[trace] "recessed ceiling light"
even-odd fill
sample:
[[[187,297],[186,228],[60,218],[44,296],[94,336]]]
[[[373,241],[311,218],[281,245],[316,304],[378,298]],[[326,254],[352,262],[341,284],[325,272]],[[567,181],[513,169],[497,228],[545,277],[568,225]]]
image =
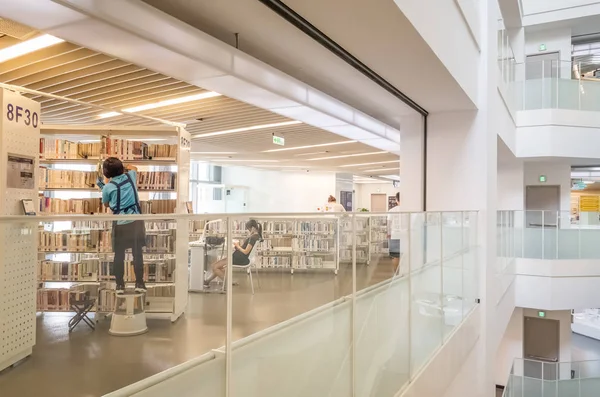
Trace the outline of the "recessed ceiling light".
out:
[[[354,143],[358,142],[353,140],[351,141],[345,141],[330,143],[312,145],[295,147],[284,148],[278,149],[274,149],[263,151],[263,153],[276,152],[295,150],[308,149],[306,148],[322,147],[338,145],[353,143]]]
[[[250,131],[254,130],[272,128],[286,126],[300,124],[303,122],[299,121],[288,121],[286,122],[276,123],[270,124],[258,125],[227,130],[207,133],[203,134],[196,134],[192,136],[195,138],[200,138],[209,137],[228,134],[240,132]]]
[[[387,168],[381,167],[383,168],[372,169],[364,170],[360,170],[360,172],[386,172],[390,171],[399,170],[399,168]]]
[[[228,155],[239,154],[236,152],[191,152],[191,154],[210,155]]]
[[[399,179],[400,181],[400,177],[397,175],[383,175],[380,177],[384,178],[398,181]]]
[[[54,45],[65,41],[64,40],[47,34],[14,45],[0,50],[0,63],[4,62],[11,59]]]
[[[386,154],[389,152],[383,151],[379,151],[377,152],[359,153],[355,154],[345,155],[326,157],[317,158],[311,159],[306,160],[308,161],[316,161],[334,159],[344,158],[353,157],[366,156],[371,155]]]
[[[312,168],[312,166],[303,166],[279,165],[264,165],[260,164],[262,165],[254,165],[257,166],[263,167],[280,168],[292,168],[305,169]]]
[[[87,140],[80,140],[77,142],[84,143],[96,143],[101,142],[101,140],[95,139],[91,139]]]
[[[401,160],[392,160],[394,161],[389,161],[373,162],[367,163],[355,164],[343,165],[339,167],[353,167],[364,166],[381,164],[396,163],[400,161]]]
[[[176,98],[166,100],[148,104],[122,109],[122,112],[129,113],[133,113],[168,106],[199,100],[220,96],[222,95],[213,91],[203,92],[203,93]],[[117,111],[113,111],[101,114],[98,117],[102,119],[117,116],[123,114]]]

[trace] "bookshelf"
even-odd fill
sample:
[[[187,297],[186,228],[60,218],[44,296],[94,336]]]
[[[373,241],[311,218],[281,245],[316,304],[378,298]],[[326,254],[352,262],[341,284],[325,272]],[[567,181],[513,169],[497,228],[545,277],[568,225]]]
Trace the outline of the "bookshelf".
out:
[[[258,220],[263,228],[263,242],[256,246],[256,268],[263,270],[282,270],[289,271],[292,275],[296,271],[312,271],[329,270],[337,274],[339,269],[337,257],[337,219],[309,218],[295,218],[294,220],[284,219]],[[246,238],[245,222],[233,222],[232,236],[237,239]],[[224,221],[210,225],[208,234],[222,236],[226,234]]]
[[[356,238],[356,264],[370,264],[371,246],[371,234],[369,217],[355,217],[356,228],[355,232]],[[339,234],[338,255],[340,263],[352,263],[353,247],[353,233],[352,218],[340,219],[339,230]]]
[[[189,197],[190,135],[184,128],[173,126],[145,127],[141,126],[105,126],[43,125],[40,130],[38,187],[39,195],[39,213],[45,215],[89,214],[89,221],[62,222],[59,227],[53,222],[46,223],[38,232],[38,311],[69,311],[68,297],[83,293],[98,299],[94,310],[99,313],[111,312],[114,304],[114,277],[112,270],[111,222],[93,220],[94,216],[108,213],[101,202],[99,189],[95,186],[97,171],[102,159],[113,156],[138,167],[138,191],[143,214],[187,213],[185,203]],[[147,246],[144,250],[144,276],[148,289],[146,296],[147,312],[168,315],[173,322],[184,312],[187,300],[188,239],[175,237],[188,235],[188,220],[169,220],[163,221],[146,221],[146,238]],[[132,258],[129,252],[125,259],[125,281],[134,282]]]
[[[388,239],[388,235],[387,216],[371,216],[370,219],[370,229],[369,227],[370,235],[369,240],[371,245],[370,248],[370,254],[389,254]]]

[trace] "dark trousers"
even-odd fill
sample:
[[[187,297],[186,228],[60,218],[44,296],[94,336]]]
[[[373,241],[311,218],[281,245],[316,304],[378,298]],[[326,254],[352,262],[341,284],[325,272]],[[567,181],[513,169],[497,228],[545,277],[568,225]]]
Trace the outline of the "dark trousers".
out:
[[[136,282],[143,282],[143,247],[145,244],[145,236],[140,231],[140,227],[143,232],[144,221],[134,221],[134,222],[122,225],[115,225],[113,229],[113,239],[114,259],[113,266],[115,278],[117,284],[124,284],[124,271],[125,251],[130,247],[132,251],[134,268]]]

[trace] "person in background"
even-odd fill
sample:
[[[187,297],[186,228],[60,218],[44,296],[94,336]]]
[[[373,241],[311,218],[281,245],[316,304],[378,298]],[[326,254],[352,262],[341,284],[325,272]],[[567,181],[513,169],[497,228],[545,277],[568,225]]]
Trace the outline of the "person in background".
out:
[[[328,207],[330,207],[331,212],[346,212],[346,211],[343,205],[339,204],[334,196],[330,195],[328,199]]]
[[[247,231],[249,235],[249,237],[245,239],[241,245],[237,242],[234,242],[234,251],[232,257],[232,265],[245,266],[250,263],[249,256],[256,244],[262,240],[262,227],[256,220],[250,219],[245,225]],[[227,258],[224,258],[212,264],[212,275],[204,281],[205,287],[208,287],[211,282],[217,277],[221,278],[221,280],[225,280],[227,262]]]
[[[103,161],[102,170],[105,180],[98,179],[97,185],[102,189],[102,201],[105,207],[109,207],[114,214],[142,214],[137,191],[137,168],[130,165],[125,168],[120,159],[114,157],[110,157]],[[145,237],[145,226],[144,221],[119,220],[113,222],[112,233],[112,241],[114,256],[113,266],[116,283],[116,293],[122,295],[125,291],[124,270],[125,252],[129,247],[132,251],[135,277],[135,292],[145,292],[146,288],[143,278],[143,248],[146,244]]]
[[[392,259],[394,274],[398,272],[400,257],[400,245],[401,223],[400,215],[395,215],[390,214],[388,217],[388,240],[389,254]],[[388,212],[400,212],[400,196],[397,191],[395,200],[396,206],[392,207]]]

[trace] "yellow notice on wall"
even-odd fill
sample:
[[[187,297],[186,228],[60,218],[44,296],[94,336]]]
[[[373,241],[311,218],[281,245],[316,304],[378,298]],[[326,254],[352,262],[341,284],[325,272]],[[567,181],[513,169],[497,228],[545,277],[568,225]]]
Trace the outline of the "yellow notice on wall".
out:
[[[579,206],[580,212],[596,212],[600,211],[600,197],[598,196],[582,196],[584,195],[580,196],[580,201]]]

